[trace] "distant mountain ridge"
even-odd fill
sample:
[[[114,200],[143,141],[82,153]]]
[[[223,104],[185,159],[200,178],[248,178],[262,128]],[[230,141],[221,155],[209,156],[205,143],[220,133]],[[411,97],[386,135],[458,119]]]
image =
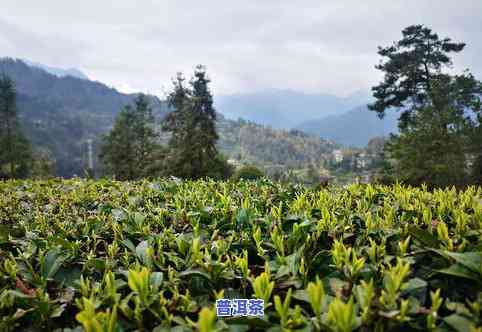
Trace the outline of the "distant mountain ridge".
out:
[[[296,129],[343,145],[357,147],[364,147],[372,137],[385,136],[398,131],[398,115],[394,112],[388,112],[384,119],[380,120],[374,112],[368,111],[367,106],[372,97],[366,91],[360,91],[347,97],[339,97],[327,94],[307,94],[294,91],[273,89],[249,94],[241,94],[219,97],[215,100],[217,109],[228,118],[233,119],[242,118],[275,128],[290,129]]]
[[[340,97],[328,94],[310,94],[289,90],[271,89],[254,93],[239,94],[219,96],[215,98],[215,105],[219,112],[230,119],[234,119],[241,118],[278,129],[292,129],[299,123],[316,119],[329,115],[335,114],[360,105],[368,100],[368,95],[362,92],[356,93],[347,97]]]
[[[366,146],[369,140],[374,137],[383,136],[388,136],[389,134],[398,132],[398,115],[395,111],[387,112],[383,119],[379,119],[375,113],[368,110],[367,106],[363,105],[350,110],[344,113],[334,115],[330,115],[320,119],[304,122],[296,126],[296,129],[306,132],[310,134],[319,136],[324,139],[331,140],[346,146],[361,147]]]
[[[90,78],[81,71],[75,68],[63,69],[55,67],[53,67],[45,65],[39,63],[26,60],[23,60],[26,64],[32,67],[36,67],[45,70],[45,71],[58,77],[64,77],[69,76],[81,79],[88,80]]]

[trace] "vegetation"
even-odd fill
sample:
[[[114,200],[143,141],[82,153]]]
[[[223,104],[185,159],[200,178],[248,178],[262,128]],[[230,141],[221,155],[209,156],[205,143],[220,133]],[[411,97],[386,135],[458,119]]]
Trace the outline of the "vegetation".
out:
[[[463,191],[449,189],[430,192],[423,188],[392,186],[353,185],[345,189],[315,190],[277,184],[268,181],[250,182],[179,181],[133,182],[72,180],[8,181],[0,184],[0,331],[76,329],[81,326],[87,331],[131,331],[135,330],[176,331],[287,331],[479,331],[481,327],[482,287],[482,213],[481,188],[470,187]],[[266,302],[265,317],[216,319],[213,305],[216,298],[263,298]]]
[[[255,166],[249,165],[245,165],[240,168],[236,171],[234,175],[234,179],[239,180],[258,180],[264,177],[264,172]]]
[[[101,147],[101,158],[106,168],[105,173],[113,175],[116,179],[123,180],[131,180],[154,175],[157,173],[152,169],[152,165],[157,163],[157,158],[162,157],[158,151],[162,149],[157,142],[158,135],[153,128],[154,118],[147,99],[144,95],[139,95],[134,102],[134,107],[126,106],[117,117],[113,128],[108,135],[104,136],[104,143]]]
[[[244,165],[254,165],[259,168],[262,168],[268,176],[273,177],[277,174],[281,173],[285,174],[290,170],[304,170],[313,165],[318,169],[323,169],[327,164],[331,157],[331,152],[339,145],[296,130],[277,130],[240,119],[236,121],[226,121],[222,119],[218,123],[218,129],[221,138],[219,144],[219,150],[232,159],[233,159]]]
[[[133,105],[138,95],[134,94],[126,95],[97,82],[69,77],[58,78],[39,69],[28,66],[23,61],[8,59],[0,59],[0,71],[8,74],[16,83],[18,99],[18,108],[21,112],[20,122],[33,146],[51,157],[54,175],[63,177],[84,176],[88,167],[88,140],[92,139],[94,171],[95,176],[101,176],[105,170],[101,169],[101,162],[97,157],[103,142],[102,137],[111,130],[118,114],[127,105]],[[216,127],[219,137],[216,147],[228,159],[235,159],[244,164],[253,164],[266,169],[269,174],[279,170],[302,169],[309,163],[323,164],[328,158],[335,145],[317,137],[296,132],[277,130],[242,120],[232,121],[223,117],[220,113],[216,113]],[[167,145],[170,137],[167,133],[163,133],[160,127],[161,120],[165,117],[169,110],[167,103],[152,96],[146,96],[155,119],[156,132],[160,134],[160,143]],[[154,170],[158,170],[160,165],[154,165]]]
[[[12,79],[4,74],[0,75],[0,178],[20,178],[28,176],[31,159],[31,154],[29,142],[22,132],[18,118],[17,110],[15,85]]]
[[[163,121],[162,129],[170,134],[168,147],[169,153],[165,164],[167,168],[165,173],[182,178],[197,179],[208,176],[215,178],[223,178],[231,172],[225,159],[219,156],[216,145],[219,138],[216,128],[216,113],[213,106],[213,98],[208,86],[210,81],[203,66],[197,66],[189,88],[184,85],[184,79],[180,73],[174,81],[174,89],[168,97],[168,104],[173,110],[167,115]],[[220,169],[220,174],[213,172]]]
[[[405,182],[417,185],[424,183],[433,186],[465,185],[479,179],[480,170],[477,166],[472,168],[468,160],[473,159],[480,160],[480,140],[474,132],[480,134],[481,126],[480,118],[482,86],[468,71],[460,75],[452,75],[442,70],[451,66],[450,53],[457,53],[462,51],[466,44],[453,42],[448,38],[442,39],[428,28],[420,25],[406,27],[402,32],[403,38],[390,47],[380,48],[379,54],[387,60],[376,67],[385,73],[384,80],[372,89],[376,101],[368,107],[382,117],[389,108],[402,109],[399,123],[400,135],[392,137],[387,147],[389,154],[396,162],[391,169],[396,177]]]

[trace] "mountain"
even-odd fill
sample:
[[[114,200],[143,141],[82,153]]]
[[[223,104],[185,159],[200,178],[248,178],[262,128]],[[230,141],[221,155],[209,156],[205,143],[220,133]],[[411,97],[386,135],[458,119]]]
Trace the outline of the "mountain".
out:
[[[56,167],[55,172],[57,176],[70,177],[74,175],[84,175],[88,139],[94,139],[94,148],[98,145],[101,135],[107,132],[112,127],[115,117],[122,107],[133,102],[137,94],[123,94],[103,84],[70,76],[58,77],[36,66],[30,66],[22,61],[3,57],[0,61],[0,73],[5,73],[15,81],[17,93],[17,104],[22,122],[27,134],[34,146],[47,149],[55,160]],[[158,98],[151,96],[150,101],[153,108],[158,115],[167,112],[167,107]]]
[[[31,66],[20,60],[5,58],[0,60],[0,72],[9,75],[16,83],[18,109],[23,126],[34,147],[48,150],[55,161],[55,175],[65,177],[84,174],[87,160],[87,145],[89,140],[93,140],[94,160],[97,174],[101,174],[97,155],[102,136],[110,130],[118,113],[123,106],[132,103],[137,94],[124,94],[101,83],[69,76],[58,77],[37,66]],[[267,169],[303,168],[308,165],[321,167],[336,145],[314,136],[295,131],[275,130],[249,121],[239,120],[230,120],[219,114],[217,124],[220,136],[218,147],[226,156],[236,162],[256,164]],[[149,100],[158,124],[169,110],[165,102],[154,96],[149,96]],[[164,133],[161,137],[161,142],[167,142],[167,137]]]
[[[368,101],[368,95],[362,92],[358,92],[348,97],[339,97],[327,94],[308,94],[294,91],[273,89],[260,92],[245,94],[225,95],[215,98],[215,105],[217,110],[229,119],[234,119],[241,118],[275,128],[291,129],[295,124],[329,115],[335,114],[343,110],[349,109]]]
[[[32,62],[27,60],[23,60],[26,64],[32,67],[36,67],[42,69],[47,72],[58,77],[64,77],[69,76],[81,79],[87,80],[89,79],[84,73],[79,70],[75,68],[64,69],[45,65],[36,62]]]
[[[386,136],[390,133],[395,133],[399,130],[397,126],[398,120],[398,114],[395,112],[387,112],[383,119],[379,119],[375,113],[368,110],[367,106],[360,106],[341,114],[331,115],[315,120],[303,122],[295,127],[297,129],[321,137],[328,140],[332,140],[340,144],[348,146],[361,147],[366,146],[369,140],[374,137],[381,136]]]

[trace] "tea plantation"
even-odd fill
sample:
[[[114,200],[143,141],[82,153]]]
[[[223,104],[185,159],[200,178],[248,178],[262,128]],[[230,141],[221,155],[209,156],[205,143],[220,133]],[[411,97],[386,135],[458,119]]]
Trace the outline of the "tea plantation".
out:
[[[356,185],[319,191],[264,181],[239,183],[207,181],[183,182],[172,180],[133,182],[70,180],[0,182],[0,331],[250,331],[482,331],[482,187],[471,187],[462,192],[454,189],[430,191],[419,187]],[[264,317],[216,317],[215,300],[224,299],[257,298],[265,301]]]

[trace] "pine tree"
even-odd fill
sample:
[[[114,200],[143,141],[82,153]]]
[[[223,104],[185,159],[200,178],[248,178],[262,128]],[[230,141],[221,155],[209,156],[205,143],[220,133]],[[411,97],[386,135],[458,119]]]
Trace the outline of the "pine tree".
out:
[[[1,75],[0,78],[0,178],[20,178],[28,176],[31,159],[31,154],[30,143],[24,135],[19,124],[16,102],[16,92],[14,83],[7,75]]]
[[[195,126],[192,133],[194,139],[193,146],[195,153],[195,166],[198,171],[195,177],[201,177],[210,173],[211,168],[217,163],[216,157],[218,153],[216,147],[216,143],[219,138],[216,129],[216,113],[213,106],[213,98],[210,92],[208,85],[210,81],[207,77],[204,67],[198,66],[195,71],[194,77],[190,83],[192,91],[191,105]]]
[[[196,179],[204,177],[225,178],[232,174],[232,169],[218,152],[216,146],[219,137],[216,128],[216,112],[213,106],[213,98],[209,88],[210,81],[203,66],[197,66],[192,79],[186,88],[182,74],[178,74],[173,83],[174,87],[168,98],[169,106],[173,109],[165,119],[163,123],[163,130],[171,134],[169,145],[169,156],[166,163],[168,173],[182,178]]]
[[[376,112],[382,118],[386,111],[393,108],[402,111],[399,121],[400,135],[393,135],[386,147],[387,156],[394,159],[395,163],[391,169],[395,171],[396,178],[415,185],[423,183],[433,186],[464,185],[469,179],[467,156],[471,154],[471,148],[474,142],[470,134],[475,126],[474,117],[480,110],[480,101],[481,85],[470,73],[465,72],[461,75],[451,75],[442,71],[451,66],[450,53],[457,53],[463,50],[466,44],[453,42],[448,38],[441,39],[427,27],[416,25],[402,30],[403,38],[389,47],[379,49],[379,54],[387,60],[376,67],[385,73],[383,81],[378,85],[372,88],[375,102],[369,105],[369,109]]]
[[[104,143],[101,148],[101,152],[100,156],[106,168],[106,173],[110,174],[121,180],[129,180],[156,175],[156,170],[152,168],[152,164],[162,157],[157,140],[158,135],[153,128],[154,122],[154,118],[146,96],[140,94],[134,101],[134,106],[128,105],[121,111],[117,117],[113,128],[108,135],[104,137]]]
[[[386,111],[392,107],[403,111],[399,122],[402,128],[408,124],[412,115],[417,109],[431,104],[431,90],[434,82],[441,73],[443,69],[452,66],[452,61],[448,54],[461,52],[466,45],[462,43],[455,43],[449,38],[440,39],[438,35],[428,28],[422,25],[415,25],[405,28],[402,32],[403,38],[389,47],[379,48],[378,54],[387,60],[375,67],[384,73],[384,80],[372,89],[375,102],[367,106],[371,110],[377,112],[379,116],[383,117]]]

